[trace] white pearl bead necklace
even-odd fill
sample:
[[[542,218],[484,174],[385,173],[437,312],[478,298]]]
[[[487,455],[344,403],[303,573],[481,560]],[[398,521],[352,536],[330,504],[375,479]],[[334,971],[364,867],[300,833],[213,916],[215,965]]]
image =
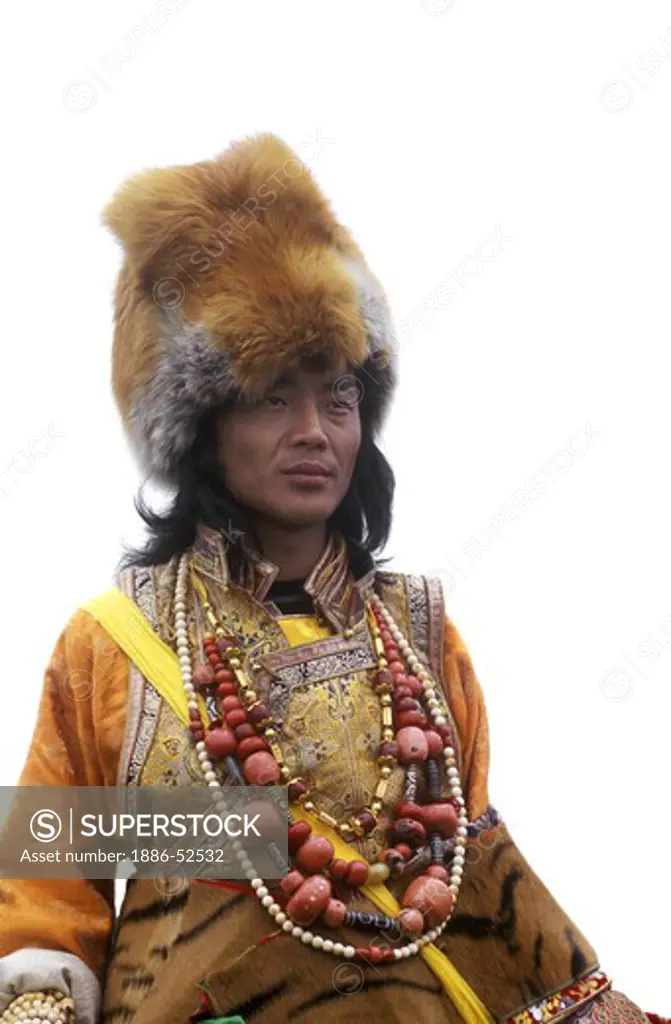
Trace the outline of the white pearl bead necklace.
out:
[[[459,808],[454,854],[450,867],[448,887],[454,898],[448,918],[437,927],[393,952],[396,961],[417,954],[423,946],[437,939],[447,925],[454,910],[463,874],[468,820],[453,747],[449,746],[443,750],[448,782],[452,796]],[[253,864],[239,840],[234,840],[232,844],[241,868],[260,902],[280,928],[305,944],[334,955],[350,959],[356,955],[356,947],[316,935],[291,921],[278,903],[272,897],[263,879],[258,877]],[[193,684],[186,615],[186,602],[189,572],[189,555],[186,551],[180,558],[176,581],[175,620],[176,646],[188,708],[198,710],[197,691]],[[422,684],[429,711],[436,726],[447,724],[435,683],[399,628],[388,610],[376,594],[371,599],[384,619],[399,649],[407,660],[409,667]],[[223,797],[222,787],[202,739],[195,744],[198,759],[203,776],[209,787],[217,791],[214,796],[215,806],[220,813],[226,813],[226,803]]]

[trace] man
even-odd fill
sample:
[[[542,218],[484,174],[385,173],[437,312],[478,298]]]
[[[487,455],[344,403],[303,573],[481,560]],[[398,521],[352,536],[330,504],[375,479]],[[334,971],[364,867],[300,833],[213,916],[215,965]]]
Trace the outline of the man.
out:
[[[591,947],[524,860],[487,796],[488,738],[484,701],[469,656],[433,579],[382,570],[378,557],[390,532],[394,478],[375,441],[396,383],[392,322],[384,294],[347,229],[339,224],[309,172],[277,137],[260,134],[243,140],[213,161],[141,174],[124,184],[104,215],[126,252],[117,295],[112,384],[128,437],[145,472],[175,490],[172,506],[162,515],[137,505],[150,533],[144,549],[127,553],[111,591],[77,610],[63,630],[48,666],[35,734],[21,783],[48,785],[288,784],[291,813],[292,872],[279,886],[265,885],[243,858],[238,891],[198,881],[161,894],[150,879],[131,881],[115,928],[110,885],[79,880],[0,883],[0,1010],[24,991],[58,989],[73,997],[80,1021],[115,1021],[151,1024],[212,1019],[254,1021],[522,1021],[563,1019],[646,1021],[646,1016],[610,985]],[[125,643],[124,616],[143,616],[168,650],[178,688],[141,666]],[[92,683],[91,701],[68,702],[63,683],[71,672],[85,673]],[[198,694],[206,691],[213,714],[203,719]],[[231,637],[242,656],[229,657]]]

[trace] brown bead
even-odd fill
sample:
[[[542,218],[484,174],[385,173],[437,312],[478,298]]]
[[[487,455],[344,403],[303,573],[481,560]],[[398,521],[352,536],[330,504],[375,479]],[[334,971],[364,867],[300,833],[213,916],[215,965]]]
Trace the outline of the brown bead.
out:
[[[217,646],[220,651],[224,653],[231,647],[235,646],[235,639],[232,637],[219,637],[217,641]]]
[[[396,742],[388,741],[380,745],[379,756],[382,757],[390,757],[397,758],[398,754],[398,746]]]
[[[262,703],[260,703],[249,709],[248,714],[249,719],[253,724],[258,725],[270,718],[269,711],[266,705]]]
[[[312,873],[319,871],[333,860],[334,849],[333,844],[326,838],[318,836],[311,836],[300,848],[297,853],[296,858],[301,867]]]
[[[234,731],[236,738],[239,741],[257,736],[256,730],[248,722],[235,727]]]
[[[306,784],[300,780],[298,780],[289,784],[288,791],[288,796],[289,802],[295,802],[309,790]]]
[[[230,670],[226,668],[222,667],[217,670],[215,674],[215,678],[218,683],[235,683],[235,678],[234,673]]]
[[[375,827],[375,818],[369,811],[363,811],[356,816],[361,828],[365,834],[369,834]]]
[[[217,685],[216,692],[217,696],[224,698],[237,695],[238,689],[236,685],[237,684],[224,682]]]
[[[307,839],[311,835],[312,829],[309,823],[305,821],[300,821],[289,826],[288,831],[288,847],[290,852],[295,853],[299,848]]]
[[[424,826],[421,822],[411,818],[401,818],[394,823],[393,830],[393,837],[396,842],[404,842],[411,846],[418,846],[426,841],[426,830]]]

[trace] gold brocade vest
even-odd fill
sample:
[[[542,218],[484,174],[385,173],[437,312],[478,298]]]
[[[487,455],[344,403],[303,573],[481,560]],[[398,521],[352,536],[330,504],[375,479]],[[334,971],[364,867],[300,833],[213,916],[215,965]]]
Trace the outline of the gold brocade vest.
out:
[[[388,964],[343,962],[279,932],[259,902],[243,893],[195,881],[131,879],[115,933],[103,994],[103,1024],[185,1024],[198,1007],[200,986],[206,987],[220,1017],[239,1015],[250,1024],[342,1024],[383,1020],[388,1024],[419,1020],[424,1024],[458,1024],[462,1019],[430,968],[417,955]],[[444,689],[444,605],[439,579],[373,570],[359,581],[358,592],[346,600],[348,629],[292,647],[281,625],[281,610],[234,582],[222,587],[218,566],[202,549],[196,564],[210,602],[226,631],[236,635],[255,691],[267,701],[288,767],[310,783],[317,806],[339,819],[370,803],[379,779],[377,760],[381,731],[380,705],[372,685],[377,660],[361,604],[375,588],[416,653]],[[565,986],[578,983],[576,1001],[587,1000],[609,982],[599,975],[595,952],[527,863],[492,807],[469,828],[469,854],[456,912],[438,944],[496,1021],[561,1020]],[[131,667],[128,717],[117,783],[130,786],[205,785],[187,729],[133,663]],[[123,571],[117,584],[135,601],[160,637],[174,649],[173,603],[178,557],[164,565]],[[385,845],[385,814],[376,829],[358,847],[369,863]],[[344,927],[333,931],[334,940],[359,946],[373,943],[376,936]],[[187,629],[195,651],[206,626],[194,607],[187,607]],[[399,766],[392,775],[384,803],[390,807],[402,797],[403,771]],[[356,908],[375,912],[375,908],[361,898]],[[456,729],[457,763],[463,765]],[[325,604],[339,614],[340,601]]]

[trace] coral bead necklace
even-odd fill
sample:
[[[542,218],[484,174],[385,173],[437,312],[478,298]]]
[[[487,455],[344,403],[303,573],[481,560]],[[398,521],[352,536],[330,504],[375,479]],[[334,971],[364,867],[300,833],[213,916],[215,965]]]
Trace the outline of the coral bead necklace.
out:
[[[404,801],[394,807],[389,846],[370,867],[364,860],[339,860],[328,837],[314,835],[308,821],[289,822],[288,847],[295,864],[278,885],[282,895],[273,896],[238,839],[232,843],[241,869],[262,905],[281,928],[304,943],[339,956],[382,961],[410,957],[442,933],[453,912],[464,872],[468,820],[451,730],[437,685],[377,594],[367,602],[368,625],[379,664],[373,681],[381,709],[380,777],[369,805],[340,822],[315,805],[315,797],[305,780],[292,774],[285,762],[268,706],[257,695],[241,661],[241,650],[219,622],[187,552],[179,562],[174,607],[177,652],[189,710],[189,726],[204,780],[214,792],[214,804],[222,814],[226,808],[225,793],[214,764],[222,761],[232,782],[239,784],[288,786],[289,802],[300,805],[350,842],[371,833],[385,807],[384,800],[394,767],[400,763],[405,769]],[[333,891],[354,890],[414,872],[420,867],[425,871],[409,883],[402,897],[403,908],[396,917],[349,910]],[[329,927],[349,926],[388,933],[408,942],[397,948],[356,947],[311,933],[307,926],[319,923]],[[187,592],[190,579],[211,628],[202,641],[204,661],[193,668],[187,629]],[[202,720],[198,697],[201,692],[214,718],[206,725]],[[418,794],[423,781],[424,803]],[[442,796],[445,781],[449,795]]]

